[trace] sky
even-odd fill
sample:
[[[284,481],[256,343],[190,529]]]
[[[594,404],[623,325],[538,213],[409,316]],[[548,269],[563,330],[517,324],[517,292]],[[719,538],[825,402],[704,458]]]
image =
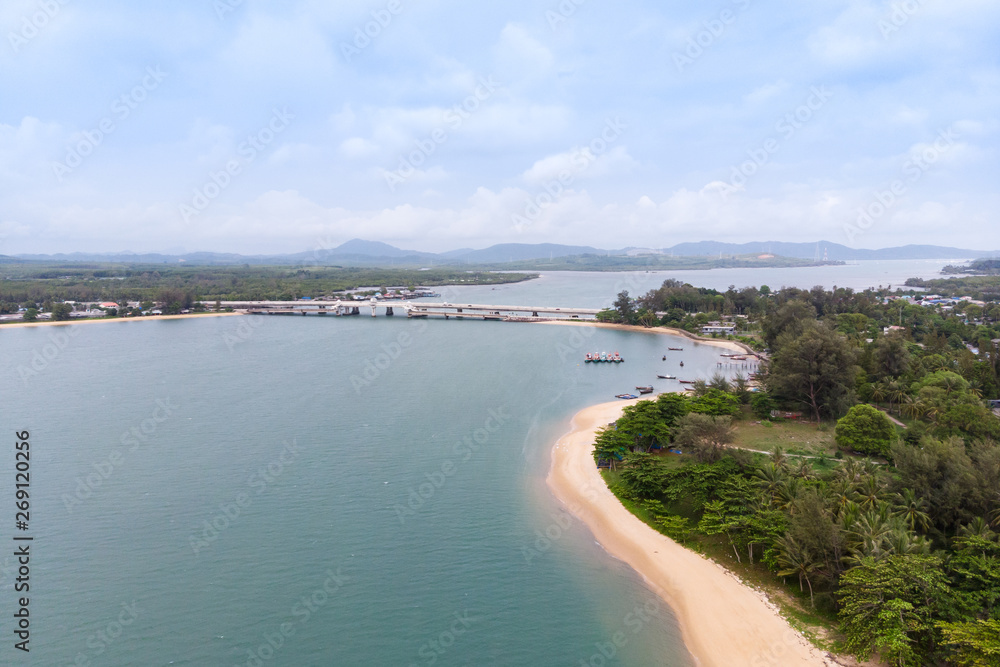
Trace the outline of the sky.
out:
[[[0,11],[0,254],[80,252],[229,252],[267,254],[331,248],[356,237],[429,252],[510,242],[661,248],[687,241],[830,241],[864,249],[919,243],[1000,250],[998,133],[1000,120],[1000,4],[993,0],[723,0],[695,3],[672,0],[508,0],[502,3],[441,0],[165,1],[3,0]]]

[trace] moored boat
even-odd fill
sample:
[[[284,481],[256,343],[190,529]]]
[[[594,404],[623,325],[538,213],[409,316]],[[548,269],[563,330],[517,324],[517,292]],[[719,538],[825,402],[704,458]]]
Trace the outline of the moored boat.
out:
[[[685,348],[681,347],[668,347],[668,350],[675,351],[681,351]]]
[[[649,394],[653,392],[653,386],[636,386],[636,390],[638,390],[639,394]]]
[[[619,394],[614,396],[617,398],[622,399],[633,399],[638,398],[638,396],[633,394]]]
[[[658,373],[657,377],[660,379],[676,379],[676,376],[668,375],[659,375]]]

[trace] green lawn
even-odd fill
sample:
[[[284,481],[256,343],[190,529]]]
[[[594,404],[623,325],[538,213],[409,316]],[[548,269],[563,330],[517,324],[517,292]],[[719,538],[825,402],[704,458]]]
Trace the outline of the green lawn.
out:
[[[834,429],[832,424],[826,424],[821,427],[814,423],[807,422],[785,421],[776,423],[736,422],[734,425],[736,429],[733,445],[742,448],[772,452],[778,447],[782,448],[786,454],[798,454],[816,456],[823,454],[833,456],[837,449],[834,437]]]

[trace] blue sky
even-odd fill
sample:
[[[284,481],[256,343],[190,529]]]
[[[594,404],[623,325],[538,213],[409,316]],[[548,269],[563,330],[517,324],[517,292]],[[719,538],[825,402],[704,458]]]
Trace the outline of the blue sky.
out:
[[[213,0],[132,3],[91,0],[5,0],[0,15],[0,253],[203,250],[249,253],[291,252],[331,247],[356,236],[429,252],[510,242],[662,247],[693,240],[829,240],[861,248],[926,243],[999,249],[1000,5],[993,0],[861,0],[670,2],[577,0],[491,3],[438,0],[364,0],[280,2]]]

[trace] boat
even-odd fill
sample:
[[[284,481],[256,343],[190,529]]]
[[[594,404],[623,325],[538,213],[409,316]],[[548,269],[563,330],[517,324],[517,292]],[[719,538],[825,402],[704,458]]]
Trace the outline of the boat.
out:
[[[636,386],[636,390],[638,390],[639,394],[649,394],[653,392],[653,386]]]
[[[586,353],[584,362],[588,363],[594,361],[593,357],[591,353]]]
[[[638,398],[638,396],[633,394],[619,394],[614,396],[617,398],[622,399],[633,399]]]
[[[694,384],[694,381],[684,380],[678,380],[679,383],[684,384]]]
[[[613,357],[612,358],[609,354],[609,361],[612,361],[616,363],[620,363],[624,361],[624,360],[616,350]]]
[[[675,351],[682,351],[683,349],[683,347],[668,347],[668,350]]]
[[[676,376],[668,375],[659,375],[658,373],[657,377],[660,379],[676,379]]]
[[[680,363],[680,367],[683,367],[684,366],[684,362],[682,360]]]

